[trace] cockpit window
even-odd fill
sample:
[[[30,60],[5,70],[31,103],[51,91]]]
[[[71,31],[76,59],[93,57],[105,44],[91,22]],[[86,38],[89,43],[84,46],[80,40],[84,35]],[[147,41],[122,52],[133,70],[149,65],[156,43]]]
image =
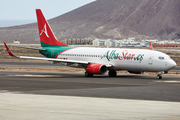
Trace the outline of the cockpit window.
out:
[[[159,57],[160,60],[164,60],[164,57]]]
[[[163,60],[167,60],[172,58],[169,56],[165,57],[160,57],[157,59]]]

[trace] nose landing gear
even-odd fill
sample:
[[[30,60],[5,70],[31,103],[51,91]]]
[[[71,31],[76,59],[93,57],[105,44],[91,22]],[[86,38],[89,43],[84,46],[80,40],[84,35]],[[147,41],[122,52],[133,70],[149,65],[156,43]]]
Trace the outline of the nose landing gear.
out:
[[[162,79],[162,75],[157,75],[157,79]]]
[[[157,73],[158,75],[157,74],[157,79],[162,79],[162,74],[168,73],[163,71],[162,71]]]

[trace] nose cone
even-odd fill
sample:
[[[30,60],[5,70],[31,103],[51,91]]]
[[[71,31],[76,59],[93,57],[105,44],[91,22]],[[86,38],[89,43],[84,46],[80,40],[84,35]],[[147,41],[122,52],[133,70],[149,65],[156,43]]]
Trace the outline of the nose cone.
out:
[[[168,64],[169,70],[170,70],[176,67],[177,65],[175,61],[171,60]]]

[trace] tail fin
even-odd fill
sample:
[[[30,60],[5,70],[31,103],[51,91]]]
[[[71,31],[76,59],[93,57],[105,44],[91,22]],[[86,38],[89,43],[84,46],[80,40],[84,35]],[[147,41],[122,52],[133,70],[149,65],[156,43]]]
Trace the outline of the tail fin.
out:
[[[36,9],[37,20],[38,22],[39,33],[41,44],[42,47],[55,46],[69,46],[57,40],[47,21],[44,16],[41,10],[40,9]]]
[[[149,42],[149,48],[150,50],[154,50],[151,42]]]

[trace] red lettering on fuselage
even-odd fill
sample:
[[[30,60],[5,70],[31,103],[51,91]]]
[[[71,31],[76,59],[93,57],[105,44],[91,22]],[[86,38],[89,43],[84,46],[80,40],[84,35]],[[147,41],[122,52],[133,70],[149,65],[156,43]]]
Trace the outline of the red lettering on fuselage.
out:
[[[136,54],[128,54],[128,51],[126,50],[122,52],[122,56],[123,54],[122,59],[119,55],[118,59],[121,60],[132,60],[135,55]]]

